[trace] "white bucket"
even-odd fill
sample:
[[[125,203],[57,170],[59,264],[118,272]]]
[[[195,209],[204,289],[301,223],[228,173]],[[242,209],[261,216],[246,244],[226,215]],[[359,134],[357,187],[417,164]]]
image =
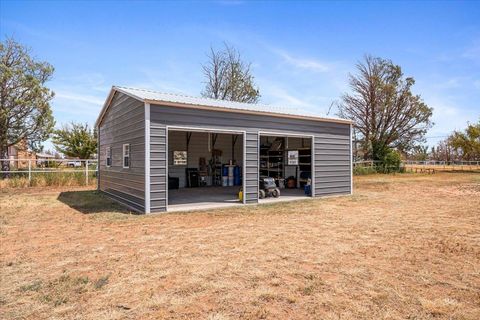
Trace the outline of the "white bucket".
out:
[[[229,184],[229,178],[227,176],[223,176],[222,179],[222,186],[228,186]]]

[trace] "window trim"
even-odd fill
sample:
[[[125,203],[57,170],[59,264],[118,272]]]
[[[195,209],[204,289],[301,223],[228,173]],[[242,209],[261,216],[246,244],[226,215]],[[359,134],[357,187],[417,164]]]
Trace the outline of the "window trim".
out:
[[[111,167],[112,165],[112,147],[110,146],[109,145],[106,149],[106,153],[105,164],[107,168]]]
[[[126,169],[130,168],[130,152],[130,144],[123,144],[122,149],[122,166],[125,170]],[[127,158],[128,156],[128,164],[129,165],[125,166],[125,158]],[[125,154],[126,148],[125,149],[126,145],[128,148],[128,155]]]

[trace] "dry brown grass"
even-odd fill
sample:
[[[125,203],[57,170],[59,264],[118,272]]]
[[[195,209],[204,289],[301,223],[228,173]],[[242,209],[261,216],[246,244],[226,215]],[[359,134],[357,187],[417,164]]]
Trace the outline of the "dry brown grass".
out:
[[[231,319],[360,319],[480,319],[480,175],[443,173],[432,175],[365,176],[356,178],[355,196],[311,200],[265,206],[252,206],[206,212],[144,216],[129,215],[93,191],[82,191],[75,193],[44,192],[37,190],[0,192],[0,281],[0,319],[24,318],[29,319],[52,318],[100,319],[149,318],[226,320]]]

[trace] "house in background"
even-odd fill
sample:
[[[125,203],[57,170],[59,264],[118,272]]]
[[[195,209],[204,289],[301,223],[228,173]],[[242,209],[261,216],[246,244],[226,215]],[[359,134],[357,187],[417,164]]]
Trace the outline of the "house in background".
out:
[[[37,153],[28,149],[27,143],[24,141],[22,141],[13,146],[8,147],[8,157],[11,169],[27,169],[29,166],[29,159],[31,168],[39,166],[46,166],[50,160],[56,159],[56,156],[50,153],[42,152]]]
[[[8,147],[8,155],[10,162],[10,168],[23,169],[28,167],[28,160],[31,160],[32,166],[35,165],[36,156],[35,152],[28,150],[27,142],[24,139],[15,145]]]
[[[292,109],[163,93],[133,88],[113,87],[96,122],[98,137],[98,188],[113,198],[134,210],[145,213],[210,208],[217,206],[225,206],[333,195],[352,194],[352,124],[350,120],[322,117]],[[273,179],[281,192],[280,197],[264,199],[263,184],[265,178]]]

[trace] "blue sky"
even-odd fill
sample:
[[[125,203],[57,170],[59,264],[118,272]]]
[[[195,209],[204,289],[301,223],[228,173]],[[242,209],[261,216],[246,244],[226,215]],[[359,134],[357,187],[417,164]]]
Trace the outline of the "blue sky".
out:
[[[467,121],[478,121],[480,114],[480,2],[473,1],[431,2],[258,2],[236,1],[188,2],[121,1],[28,2],[0,0],[0,37],[12,36],[18,41],[30,47],[37,58],[51,63],[56,68],[54,78],[48,85],[57,93],[52,105],[58,126],[71,121],[94,123],[111,86],[121,85],[194,95],[199,95],[204,86],[201,64],[205,62],[210,46],[219,47],[226,41],[240,50],[245,60],[250,61],[262,96],[261,103],[293,107],[326,115],[331,103],[348,90],[348,72],[355,72],[355,63],[367,54],[391,59],[402,67],[405,74],[416,78],[415,93],[421,94],[427,104],[433,108],[435,125],[428,134],[428,143],[433,144],[453,130],[465,128]]]

